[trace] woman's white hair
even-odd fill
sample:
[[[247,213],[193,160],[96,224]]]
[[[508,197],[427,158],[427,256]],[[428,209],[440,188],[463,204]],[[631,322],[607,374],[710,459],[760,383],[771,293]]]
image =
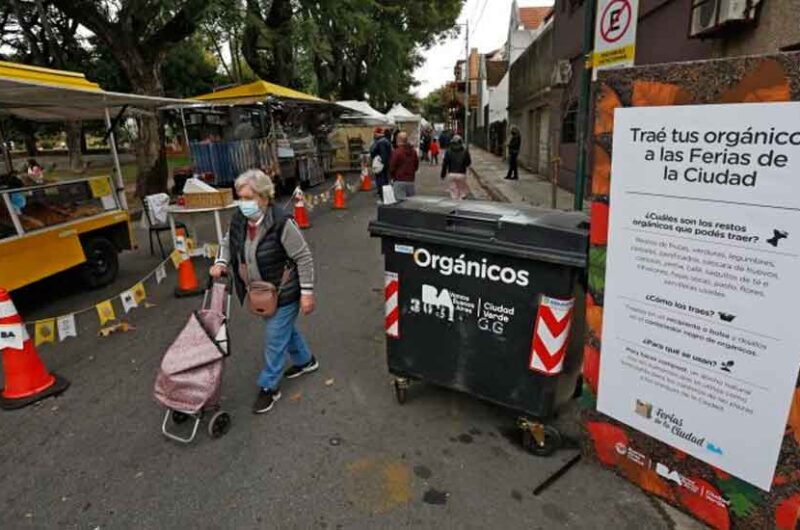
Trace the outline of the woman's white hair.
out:
[[[273,199],[275,195],[275,188],[271,178],[262,171],[257,169],[251,169],[243,173],[236,178],[234,186],[238,193],[241,188],[248,185],[255,193],[263,198]]]

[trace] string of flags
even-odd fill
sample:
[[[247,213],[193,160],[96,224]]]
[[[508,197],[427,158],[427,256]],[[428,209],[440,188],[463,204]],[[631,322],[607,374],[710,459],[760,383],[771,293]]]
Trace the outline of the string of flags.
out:
[[[93,306],[59,316],[46,318],[24,323],[26,327],[33,327],[34,342],[37,347],[44,344],[59,342],[78,336],[77,317],[86,314],[95,313],[100,327],[97,336],[106,337],[113,333],[130,331],[135,329],[131,324],[119,319],[117,311],[114,306],[114,301],[118,300],[121,307],[120,315],[127,315],[134,309],[142,307],[147,309],[155,306],[147,300],[147,291],[144,284],[154,278],[157,286],[167,278],[167,264],[171,262],[176,271],[182,259],[180,251],[176,248],[170,255],[130,288]],[[218,254],[219,245],[210,243],[196,249],[191,240],[187,240],[187,246],[191,256],[204,256],[213,259]]]
[[[155,306],[147,301],[146,282],[153,278],[158,286],[167,278],[166,264],[171,262],[174,268],[178,269],[182,260],[181,250],[193,257],[202,256],[213,259],[217,256],[220,245],[209,243],[196,248],[192,240],[186,238],[186,249],[176,249],[144,277],[130,288],[93,306],[59,316],[45,318],[23,324],[34,328],[34,342],[37,347],[46,344],[59,342],[78,336],[77,317],[84,314],[95,313],[100,327],[97,336],[106,337],[113,333],[129,331],[135,329],[131,324],[119,318],[113,302],[118,299],[121,306],[121,315],[127,315],[133,310],[141,307],[148,308]],[[323,192],[315,194],[303,193],[303,198],[309,211],[334,201],[336,183]],[[344,181],[344,187],[350,194],[360,191],[361,180],[354,182]]]
[[[318,206],[322,206],[332,202],[334,200],[334,196],[336,184],[335,183],[324,192],[315,194],[303,193],[302,197],[306,207],[309,212],[314,210]],[[353,182],[344,181],[344,187],[348,193],[355,193],[360,190],[361,180]],[[288,205],[292,199],[285,204]]]

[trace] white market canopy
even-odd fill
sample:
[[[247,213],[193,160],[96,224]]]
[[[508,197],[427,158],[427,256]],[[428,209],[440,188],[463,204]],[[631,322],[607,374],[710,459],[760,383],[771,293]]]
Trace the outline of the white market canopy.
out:
[[[387,112],[387,116],[391,117],[396,122],[421,122],[422,117],[413,113],[401,104],[397,103]]]
[[[353,112],[341,117],[342,121],[352,121],[368,125],[394,125],[394,119],[381,113],[375,109],[365,101],[350,100],[338,101],[337,104],[348,109]]]
[[[14,115],[20,118],[36,121],[59,121],[105,119],[106,109],[113,115],[126,106],[136,109],[152,110],[171,104],[186,103],[191,101],[104,91],[98,84],[88,81],[82,73],[55,70],[0,61],[0,114]]]

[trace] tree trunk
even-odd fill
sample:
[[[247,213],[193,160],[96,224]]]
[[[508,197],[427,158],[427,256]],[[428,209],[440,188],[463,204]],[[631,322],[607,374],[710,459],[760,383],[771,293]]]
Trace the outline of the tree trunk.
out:
[[[66,132],[67,146],[69,154],[69,169],[73,172],[79,172],[83,170],[83,164],[81,144],[82,134],[82,122],[78,121],[68,121],[66,124]]]
[[[145,114],[137,119],[138,131],[135,147],[137,167],[136,193],[139,197],[167,191],[168,175],[163,132],[158,115]],[[161,60],[147,66],[144,61],[135,59],[122,64],[127,73],[135,92],[148,95],[159,96],[163,94],[163,88],[160,77]]]
[[[38,151],[35,133],[35,130],[31,129],[26,129],[23,133],[23,138],[26,150],[28,157],[34,157],[38,155]]]
[[[138,171],[136,185],[136,193],[139,197],[167,191],[168,171],[165,151],[162,147],[164,142],[162,127],[157,116],[141,116],[138,122],[138,136],[135,148],[137,156]]]

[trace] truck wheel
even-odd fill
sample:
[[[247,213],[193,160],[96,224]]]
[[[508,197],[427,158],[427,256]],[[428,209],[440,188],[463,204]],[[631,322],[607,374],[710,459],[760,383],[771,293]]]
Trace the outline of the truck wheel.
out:
[[[104,237],[95,237],[84,241],[83,246],[84,252],[86,256],[86,262],[81,268],[81,274],[84,284],[91,289],[96,289],[111,284],[116,278],[118,273],[119,267],[117,250],[113,243]]]

